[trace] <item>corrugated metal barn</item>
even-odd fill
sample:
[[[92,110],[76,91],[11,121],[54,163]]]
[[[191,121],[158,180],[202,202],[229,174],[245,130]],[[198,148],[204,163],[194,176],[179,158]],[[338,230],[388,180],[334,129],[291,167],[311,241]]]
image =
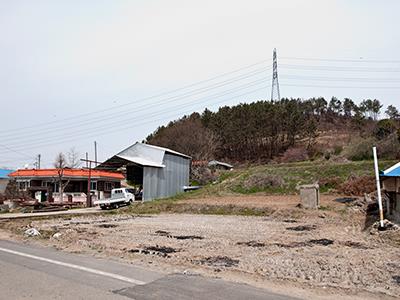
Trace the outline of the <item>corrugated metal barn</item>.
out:
[[[191,157],[186,155],[166,148],[140,143],[136,143],[123,150],[96,167],[96,169],[102,169],[111,171],[124,170],[127,181],[137,186],[143,186],[143,200],[145,201],[173,196],[184,191],[184,186],[189,186],[189,175],[190,171]]]

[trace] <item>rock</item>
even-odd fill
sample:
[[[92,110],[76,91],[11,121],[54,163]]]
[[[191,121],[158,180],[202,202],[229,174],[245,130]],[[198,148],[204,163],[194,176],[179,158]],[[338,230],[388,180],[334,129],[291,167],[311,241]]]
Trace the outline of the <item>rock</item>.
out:
[[[4,204],[0,205],[0,211],[1,213],[5,213],[9,212],[9,206]]]
[[[62,235],[60,232],[56,232],[58,233],[55,233],[52,237],[55,239],[60,239]]]
[[[37,229],[33,228],[31,228],[27,229],[24,233],[25,235],[30,236],[39,236],[40,234],[40,233]]]

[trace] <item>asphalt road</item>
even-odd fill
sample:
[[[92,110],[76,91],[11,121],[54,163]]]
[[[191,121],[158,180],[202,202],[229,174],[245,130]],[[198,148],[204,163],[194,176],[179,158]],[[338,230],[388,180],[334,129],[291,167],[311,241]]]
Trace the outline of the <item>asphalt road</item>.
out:
[[[222,299],[237,300],[241,299],[290,300],[295,298],[279,295],[247,285],[228,282],[218,279],[212,279],[194,275],[172,274],[163,274],[141,268],[128,264],[124,264],[110,260],[99,259],[91,257],[60,252],[53,249],[37,247],[8,241],[0,240],[0,299],[132,299],[140,300],[155,299],[189,299]]]

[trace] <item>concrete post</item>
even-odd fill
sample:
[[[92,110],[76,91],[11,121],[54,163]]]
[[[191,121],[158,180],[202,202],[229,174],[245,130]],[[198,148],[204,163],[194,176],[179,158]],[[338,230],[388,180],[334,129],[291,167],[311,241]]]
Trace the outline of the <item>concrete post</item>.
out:
[[[304,208],[318,209],[320,202],[319,185],[317,184],[313,184],[311,185],[303,185],[299,187],[300,189],[300,193],[301,203]]]

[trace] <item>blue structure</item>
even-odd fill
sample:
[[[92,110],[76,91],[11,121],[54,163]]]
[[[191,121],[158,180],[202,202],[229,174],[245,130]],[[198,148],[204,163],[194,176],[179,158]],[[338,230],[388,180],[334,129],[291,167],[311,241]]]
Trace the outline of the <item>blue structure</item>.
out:
[[[9,178],[8,175],[13,172],[14,172],[14,170],[2,169],[0,169],[0,179],[7,179]]]
[[[5,190],[10,179],[8,176],[9,174],[13,172],[13,170],[4,169],[0,169],[0,193],[4,193]]]
[[[385,177],[400,177],[400,163],[398,163],[380,173],[380,176]]]
[[[400,223],[400,162],[381,172],[380,173],[380,178],[382,185],[382,190],[387,196],[386,210],[387,210],[386,214],[393,220]]]

